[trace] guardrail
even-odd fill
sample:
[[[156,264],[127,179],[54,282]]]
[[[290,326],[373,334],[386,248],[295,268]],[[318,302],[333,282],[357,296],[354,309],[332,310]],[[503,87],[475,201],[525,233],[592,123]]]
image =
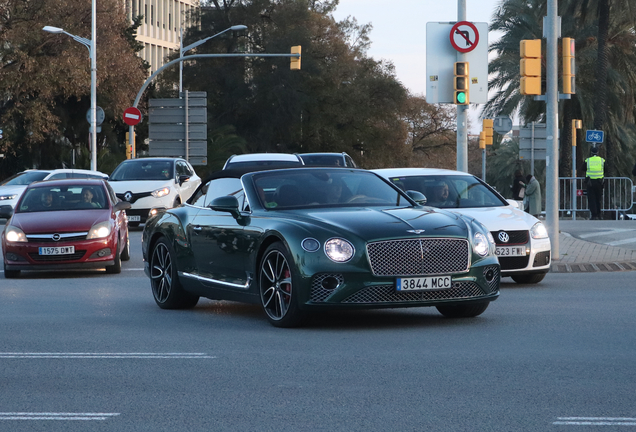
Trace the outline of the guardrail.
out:
[[[605,177],[604,184],[602,204],[602,211],[607,211],[626,212],[632,209],[634,202],[634,186],[632,180],[627,177]],[[560,199],[559,210],[562,212],[571,212],[573,221],[576,218],[576,213],[589,212],[586,191],[584,184],[585,177],[561,177],[559,180],[559,193]]]

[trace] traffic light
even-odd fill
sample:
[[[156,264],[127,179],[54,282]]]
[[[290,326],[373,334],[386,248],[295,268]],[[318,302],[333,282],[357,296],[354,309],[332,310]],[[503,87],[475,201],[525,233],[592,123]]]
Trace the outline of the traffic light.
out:
[[[126,156],[127,159],[131,159],[134,155],[134,149],[133,149],[135,141],[136,134],[133,132],[133,145],[130,145],[130,137],[129,132],[126,132],[125,135]]]
[[[562,82],[563,94],[575,94],[575,40],[572,38],[564,38],[562,40]]]
[[[297,54],[300,56],[298,57],[291,57],[290,60],[290,69],[293,70],[300,70],[301,68],[301,46],[299,45],[291,47],[291,54]]]
[[[494,120],[492,119],[483,119],[482,122],[482,129],[485,134],[485,144],[488,145],[492,145],[493,143],[493,134]]]
[[[541,39],[535,39],[533,40],[522,40],[520,43],[520,55],[521,59],[520,64],[520,73],[521,77],[520,82],[520,93],[523,95],[541,95]]]
[[[469,105],[469,62],[455,62],[454,65],[454,104],[461,105]]]
[[[479,148],[481,149],[485,149],[486,147],[486,134],[483,130],[479,135]]]

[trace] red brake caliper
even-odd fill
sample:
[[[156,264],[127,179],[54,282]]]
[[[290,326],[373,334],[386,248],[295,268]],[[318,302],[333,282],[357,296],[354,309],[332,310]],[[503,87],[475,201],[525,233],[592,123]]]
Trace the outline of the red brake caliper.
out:
[[[286,283],[283,288],[287,293],[291,293],[291,283]],[[290,273],[289,269],[288,269],[284,271],[284,277],[285,279],[289,279],[290,277]]]

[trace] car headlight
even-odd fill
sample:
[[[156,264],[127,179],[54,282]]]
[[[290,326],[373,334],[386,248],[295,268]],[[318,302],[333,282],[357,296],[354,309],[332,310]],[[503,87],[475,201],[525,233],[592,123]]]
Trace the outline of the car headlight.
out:
[[[109,220],[104,222],[98,223],[92,226],[87,236],[87,239],[98,239],[107,237],[111,232],[111,226]]]
[[[16,198],[17,198],[18,195],[17,194],[13,194],[11,195],[0,195],[0,201],[7,200],[12,200]]]
[[[338,238],[334,238],[327,241],[324,247],[325,253],[332,261],[341,263],[345,262],[349,260],[353,257],[355,250],[352,244],[346,240]]]
[[[480,232],[476,232],[473,237],[473,248],[476,253],[481,256],[485,256],[489,253],[490,249],[490,245],[487,236]]]
[[[170,194],[170,188],[168,187],[163,187],[152,192],[151,195],[156,198],[160,198]]]
[[[538,239],[549,238],[547,230],[545,226],[542,222],[538,222],[531,228],[530,233],[533,239]]]
[[[18,228],[13,226],[10,226],[6,228],[5,233],[5,238],[7,242],[28,242],[28,241],[25,234],[22,230]]]

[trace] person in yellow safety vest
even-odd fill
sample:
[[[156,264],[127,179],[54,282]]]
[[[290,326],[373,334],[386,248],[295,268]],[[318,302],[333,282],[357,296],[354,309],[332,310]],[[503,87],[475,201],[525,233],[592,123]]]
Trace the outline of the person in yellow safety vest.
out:
[[[591,156],[585,160],[586,166],[586,183],[588,204],[591,215],[591,220],[601,220],[604,173],[604,166],[605,160],[598,155],[598,148],[594,145],[591,149]]]

